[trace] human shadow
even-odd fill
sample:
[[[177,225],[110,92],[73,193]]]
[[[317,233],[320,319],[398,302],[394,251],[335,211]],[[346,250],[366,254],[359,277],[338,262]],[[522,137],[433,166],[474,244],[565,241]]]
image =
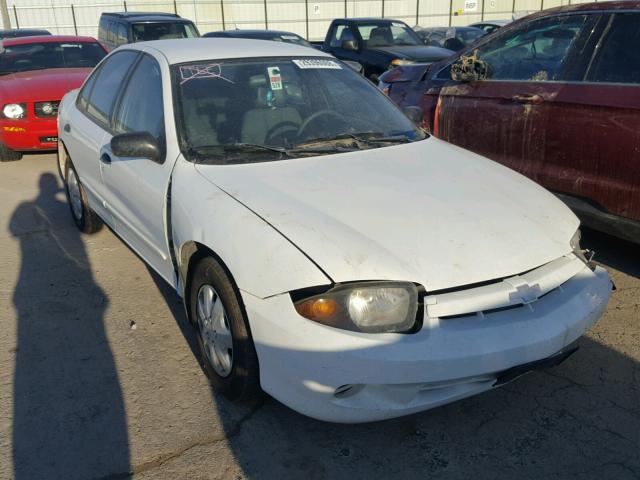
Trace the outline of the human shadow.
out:
[[[62,212],[68,212],[67,203],[55,197],[61,193],[56,177],[48,172],[40,177],[40,189],[36,198],[19,205],[12,215],[10,229],[20,245],[20,271],[13,297],[17,318],[17,346],[14,382],[13,423],[13,466],[15,479],[54,479],[93,478],[117,472],[130,472],[130,459],[126,413],[117,369],[105,330],[104,315],[109,298],[95,282],[82,238],[67,214],[62,221]]]

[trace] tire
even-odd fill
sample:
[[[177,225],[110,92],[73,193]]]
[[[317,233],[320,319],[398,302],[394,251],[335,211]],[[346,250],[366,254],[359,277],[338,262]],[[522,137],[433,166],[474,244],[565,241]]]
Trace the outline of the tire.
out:
[[[224,267],[209,255],[198,260],[193,268],[189,289],[189,316],[197,332],[198,343],[201,351],[205,371],[214,389],[233,401],[257,401],[262,393],[259,386],[259,364],[244,308],[238,293]],[[210,308],[202,308],[207,298],[211,298]]]
[[[85,191],[70,160],[67,160],[65,168],[65,189],[70,209],[71,215],[78,229],[84,233],[91,234],[100,230],[102,226],[102,221],[93,210],[89,207]]]
[[[0,162],[6,162],[17,161],[22,159],[22,153],[7,148],[4,144],[0,143]]]

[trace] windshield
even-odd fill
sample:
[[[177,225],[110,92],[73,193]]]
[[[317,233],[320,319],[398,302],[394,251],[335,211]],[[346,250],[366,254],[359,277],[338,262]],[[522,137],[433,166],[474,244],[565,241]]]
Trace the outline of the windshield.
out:
[[[56,68],[93,68],[107,54],[98,43],[80,42],[49,42],[47,43],[32,43],[9,46],[5,46],[0,55],[0,74]]]
[[[134,42],[150,41],[154,40],[188,38],[194,38],[199,36],[197,31],[193,25],[189,23],[184,23],[169,22],[165,23],[147,23],[133,24],[132,29]]]
[[[328,58],[274,58],[270,59],[247,59],[221,62],[213,60],[175,66],[173,75],[176,89],[176,112],[182,151],[192,161],[205,161],[218,164],[273,160],[378,147],[419,140],[426,136],[398,108],[371,83],[337,60]]]
[[[422,41],[410,27],[400,22],[371,22],[373,23],[358,24],[357,28],[367,48],[378,47],[418,45],[423,45]]]

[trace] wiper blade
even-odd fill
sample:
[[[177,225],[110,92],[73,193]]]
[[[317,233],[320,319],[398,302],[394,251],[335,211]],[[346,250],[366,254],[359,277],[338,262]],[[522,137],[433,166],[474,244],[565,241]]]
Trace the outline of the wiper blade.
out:
[[[362,140],[369,143],[408,143],[413,141],[407,136],[405,135],[394,135],[396,136],[391,136],[369,137]]]
[[[306,145],[311,145],[328,143],[333,144],[347,140],[352,139],[356,141],[356,145],[360,150],[361,148],[358,144],[373,145],[380,143],[407,143],[413,141],[405,135],[395,135],[391,136],[376,132],[363,132],[361,133],[346,133],[330,137],[326,137],[309,140],[295,146],[297,148],[303,147]]]
[[[281,147],[272,146],[260,144],[244,143],[237,143],[233,144],[204,145],[194,147],[190,147],[190,150],[195,153],[204,152],[202,151],[208,152],[212,150],[219,150],[225,152],[231,151],[262,150],[273,151],[281,153],[286,153],[286,149]]]

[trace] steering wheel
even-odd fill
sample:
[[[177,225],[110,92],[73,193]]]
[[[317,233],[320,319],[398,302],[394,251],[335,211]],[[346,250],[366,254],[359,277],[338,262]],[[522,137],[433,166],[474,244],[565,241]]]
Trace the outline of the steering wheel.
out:
[[[299,139],[304,139],[303,133],[306,133],[306,131],[311,124],[319,118],[324,116],[328,117],[332,117],[336,118],[342,122],[344,122],[342,115],[338,114],[338,113],[331,110],[325,109],[326,110],[321,110],[311,115],[304,120],[298,129],[297,135]]]
[[[294,122],[290,121],[286,121],[276,125],[270,129],[267,133],[265,137],[265,143],[271,145],[275,144],[280,142],[274,142],[278,136],[281,136],[289,132],[298,132],[298,124]]]

